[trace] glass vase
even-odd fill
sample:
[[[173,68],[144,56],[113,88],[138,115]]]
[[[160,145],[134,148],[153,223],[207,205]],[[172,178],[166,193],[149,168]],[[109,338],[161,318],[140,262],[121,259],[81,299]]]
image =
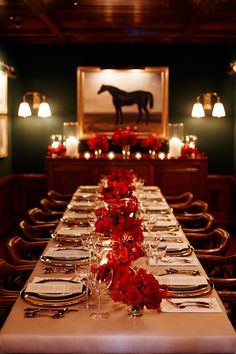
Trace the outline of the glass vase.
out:
[[[144,306],[140,304],[136,305],[128,305],[127,309],[128,313],[129,316],[132,317],[139,317],[143,316],[143,314]]]
[[[122,153],[123,159],[129,159],[130,157],[130,145],[126,144],[128,145],[123,145],[122,148]]]
[[[155,150],[151,150],[150,148],[149,153],[149,155],[151,159],[155,159],[156,157],[156,151]]]
[[[97,149],[96,151],[95,149],[95,158],[97,158],[101,157],[102,151],[101,149]]]

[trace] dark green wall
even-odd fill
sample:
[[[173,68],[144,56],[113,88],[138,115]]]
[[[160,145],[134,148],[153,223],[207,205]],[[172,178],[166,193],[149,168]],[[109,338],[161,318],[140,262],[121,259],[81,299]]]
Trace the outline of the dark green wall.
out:
[[[0,50],[5,52],[12,61],[8,64],[14,64],[18,73],[18,80],[11,80],[11,89],[9,101],[11,115],[10,120],[12,127],[12,173],[39,173],[44,172],[44,159],[51,134],[62,133],[63,121],[76,121],[76,66],[114,66],[118,67],[137,66],[169,66],[169,122],[184,122],[185,128],[185,134],[196,134],[198,138],[198,145],[201,151],[206,153],[209,159],[209,173],[215,174],[235,174],[235,116],[236,112],[235,105],[235,76],[228,75],[227,71],[229,62],[236,59],[236,48],[231,46],[203,45],[199,46],[183,45],[164,46],[145,45],[141,46],[135,45],[64,45],[54,46],[38,45],[10,46],[4,45]],[[17,118],[17,108],[24,92],[33,90],[42,91],[46,94],[54,116],[50,119],[24,118]],[[197,95],[205,91],[217,91],[221,96],[225,106],[227,117],[220,119],[207,118],[199,120],[190,117],[191,109]],[[7,174],[10,169],[4,167]]]

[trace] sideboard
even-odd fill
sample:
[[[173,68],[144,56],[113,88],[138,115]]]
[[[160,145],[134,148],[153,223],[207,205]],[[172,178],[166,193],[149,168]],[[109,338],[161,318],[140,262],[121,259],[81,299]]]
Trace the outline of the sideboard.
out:
[[[87,160],[83,158],[55,158],[45,157],[45,165],[48,190],[53,189],[61,193],[73,193],[79,185],[90,185],[97,184],[101,176],[107,174],[114,168],[130,168],[134,170],[139,177],[144,178],[146,185],[158,185],[161,189],[164,195],[177,195],[186,191],[191,191],[197,199],[207,200],[207,186],[208,164],[207,158],[193,159],[166,159],[162,160],[158,159],[143,158],[139,160],[132,158],[125,160],[121,158],[110,160],[106,158],[91,159]]]

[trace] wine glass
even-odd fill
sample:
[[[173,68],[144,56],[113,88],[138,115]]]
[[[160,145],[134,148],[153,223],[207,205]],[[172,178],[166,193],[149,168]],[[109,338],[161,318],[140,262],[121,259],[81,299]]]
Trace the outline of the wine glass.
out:
[[[159,239],[154,239],[156,240],[145,240],[143,244],[143,246],[147,259],[146,261],[147,265],[151,266],[155,266],[156,264],[156,256],[158,251],[159,243],[160,243]]]
[[[107,291],[112,283],[113,277],[113,270],[112,268],[108,268],[109,270],[110,271],[106,272],[106,277],[103,273],[102,275],[99,266],[95,268],[94,272],[92,272],[93,276],[93,285],[98,296],[98,309],[96,312],[92,312],[89,316],[93,319],[106,319],[110,316],[110,312],[103,311],[102,302],[102,295],[107,292]]]
[[[163,256],[164,258],[167,250],[167,242],[163,241],[159,241],[158,244],[157,249],[155,251],[156,263],[158,264],[160,260],[162,260]]]

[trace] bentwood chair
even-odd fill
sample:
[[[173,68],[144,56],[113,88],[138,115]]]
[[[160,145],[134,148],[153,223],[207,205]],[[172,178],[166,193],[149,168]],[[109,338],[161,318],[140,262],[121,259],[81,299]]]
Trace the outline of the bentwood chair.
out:
[[[188,218],[198,218],[208,211],[208,203],[205,202],[201,200],[196,200],[184,208],[179,208],[178,210],[174,210],[175,217],[176,217],[178,221],[187,219]]]
[[[180,194],[176,196],[166,196],[165,198],[169,205],[174,211],[181,210],[185,208],[192,203],[194,197],[193,193],[187,191],[187,192]]]
[[[7,244],[7,254],[10,262],[15,265],[28,265],[35,266],[48,242],[43,241],[31,242],[26,241],[19,236],[17,235],[9,239],[8,243]]]
[[[185,233],[186,236],[188,240],[193,247],[196,254],[215,255],[225,255],[229,248],[230,240],[230,236],[229,232],[221,228],[217,228],[212,231],[208,233]]]
[[[53,202],[50,200],[46,198],[42,198],[40,201],[40,207],[45,211],[48,213],[54,214],[54,213],[63,215],[63,213],[64,213],[68,203],[66,204],[63,202]]]
[[[61,213],[49,213],[45,211],[38,207],[36,207],[29,210],[28,211],[28,217],[31,223],[35,225],[43,225],[48,223],[58,225],[59,221],[60,221]]]
[[[200,217],[196,218],[187,218],[183,220],[178,220],[178,221],[182,228],[185,233],[203,233],[212,231],[212,228],[215,220],[213,215],[209,213],[203,213]]]
[[[57,203],[58,202],[65,202],[63,203],[68,204],[72,198],[73,196],[73,194],[62,194],[54,190],[50,190],[47,193],[48,200],[49,199],[53,202]]]
[[[31,273],[34,267],[28,265],[20,266],[13,265],[9,263],[4,259],[0,259],[0,327],[3,324],[11,309],[19,295],[20,290],[23,288]]]
[[[53,223],[47,223],[40,225],[31,225],[25,220],[21,220],[18,225],[18,228],[21,235],[24,240],[32,242],[39,241],[49,241],[50,238],[56,227],[57,226]]]
[[[225,307],[228,315],[235,329],[236,327],[236,266],[235,268],[236,260],[236,253],[230,255],[223,256],[211,255],[198,255],[199,260],[213,284]]]

